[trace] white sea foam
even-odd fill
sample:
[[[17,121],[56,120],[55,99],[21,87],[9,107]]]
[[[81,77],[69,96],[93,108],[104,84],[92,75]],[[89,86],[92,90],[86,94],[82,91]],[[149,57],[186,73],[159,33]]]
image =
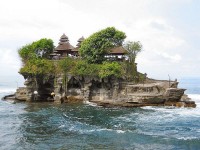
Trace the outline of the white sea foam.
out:
[[[125,131],[121,130],[116,130],[117,133],[125,133]]]
[[[194,136],[190,137],[179,137],[176,139],[185,140],[190,140],[199,139],[199,137],[195,137]]]
[[[200,94],[188,94],[189,98],[190,98],[195,101],[199,101],[200,103]]]
[[[64,128],[65,126],[66,125],[61,125],[57,128]]]
[[[83,103],[91,106],[97,106],[97,104],[92,102],[86,101]]]

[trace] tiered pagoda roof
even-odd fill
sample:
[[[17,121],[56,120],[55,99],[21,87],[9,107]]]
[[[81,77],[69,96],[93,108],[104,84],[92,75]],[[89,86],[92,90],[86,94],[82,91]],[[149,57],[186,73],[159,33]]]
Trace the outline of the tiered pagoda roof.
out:
[[[81,38],[79,38],[77,42],[78,42],[76,46],[78,46],[71,51],[75,52],[78,52],[79,48],[80,48],[81,44],[84,40],[84,39],[83,35]]]
[[[55,52],[64,51],[68,51],[69,52],[73,49],[75,48],[69,43],[69,39],[68,38],[64,33],[60,38],[59,42],[60,41],[58,44],[60,44],[55,48]]]

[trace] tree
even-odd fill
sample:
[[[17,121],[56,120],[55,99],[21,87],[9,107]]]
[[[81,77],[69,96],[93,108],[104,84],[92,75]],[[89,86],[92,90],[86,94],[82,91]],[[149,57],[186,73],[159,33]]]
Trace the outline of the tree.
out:
[[[140,53],[142,50],[142,46],[140,42],[139,41],[137,42],[133,42],[129,41],[125,43],[124,46],[124,47],[127,51],[128,52],[127,55],[129,59],[130,64],[131,63],[135,63],[135,59],[138,53]]]
[[[38,89],[38,85],[37,78],[48,77],[48,75],[50,75],[54,72],[55,68],[53,62],[49,60],[45,59],[37,58],[38,59],[33,59],[27,60],[23,67],[20,69],[19,73],[23,75],[25,78],[29,76],[33,77],[33,78],[35,82],[35,89]]]
[[[50,54],[52,53],[54,48],[53,41],[50,39],[42,38],[44,39],[41,39],[37,41],[32,43],[33,49],[37,56],[43,58],[49,58],[49,54]]]
[[[19,73],[23,74],[23,75],[27,74],[28,75],[34,76],[41,75],[45,75],[52,74],[54,71],[54,65],[52,61],[46,59],[42,59],[38,58],[36,59],[31,59],[27,61],[25,65],[21,68]]]
[[[127,51],[127,57],[128,55],[129,62],[126,62],[126,76],[128,80],[138,82],[138,76],[137,67],[135,63],[135,60],[138,53],[142,51],[142,46],[140,42],[139,41],[137,42],[133,42],[129,41],[125,43],[124,46],[124,47]]]
[[[104,78],[114,76],[119,78],[120,77],[124,76],[124,72],[122,66],[117,62],[103,62],[103,64],[101,66],[99,74],[100,78]]]
[[[121,46],[123,42],[126,37],[125,33],[116,29],[113,27],[109,27],[93,34],[82,42],[81,44],[80,51],[81,56],[85,59],[90,63],[102,63],[105,59],[105,57],[104,57],[108,52],[109,49],[117,46]]]
[[[84,60],[80,60],[76,62],[76,64],[73,69],[73,73],[74,75],[83,76],[98,76],[99,74],[99,70],[101,65],[99,64],[90,64],[86,61]]]
[[[67,90],[67,86],[68,78],[67,74],[71,72],[71,70],[74,66],[74,62],[72,58],[66,57],[65,59],[61,60],[60,59],[59,66],[61,70],[64,74],[63,85],[64,83],[64,93],[66,96]]]
[[[53,41],[50,39],[43,38],[45,39],[41,39],[30,44],[28,44],[20,48],[18,51],[19,54],[22,59],[23,62],[25,62],[30,59],[41,58],[48,58],[50,53],[52,53],[54,48]]]

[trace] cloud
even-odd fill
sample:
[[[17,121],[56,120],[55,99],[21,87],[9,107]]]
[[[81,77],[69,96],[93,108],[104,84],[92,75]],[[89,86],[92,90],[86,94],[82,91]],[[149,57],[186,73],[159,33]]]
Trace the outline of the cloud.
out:
[[[17,75],[17,71],[18,72],[21,65],[20,60],[17,55],[15,51],[14,53],[13,50],[9,49],[1,49],[2,53],[1,54],[0,64],[1,72],[1,77],[2,75],[7,76],[5,75],[9,73],[10,72],[11,74],[11,69],[15,75],[16,73]]]
[[[127,35],[127,40],[136,41],[140,41],[143,45],[143,52],[139,54],[137,59],[139,71],[146,72],[153,77],[157,75],[162,76],[169,73],[176,75],[177,71],[187,72],[187,76],[191,71],[194,76],[200,75],[200,73],[192,71],[190,67],[183,67],[188,65],[188,64],[196,66],[200,63],[199,60],[191,60],[190,57],[195,57],[198,50],[197,48],[190,45],[199,44],[194,43],[194,35],[197,40],[200,34],[186,32],[191,30],[181,28],[181,23],[177,21],[179,18],[174,18],[173,14],[179,12],[183,7],[186,8],[194,3],[192,0],[147,0],[125,0],[121,1],[117,0],[103,0],[99,1],[95,0],[86,0],[82,1],[78,0],[28,0],[7,0],[5,1],[0,1],[0,52],[6,54],[0,55],[0,66],[6,68],[4,64],[10,67],[7,68],[15,68],[11,73],[20,67],[20,61],[17,55],[17,49],[25,44],[44,37],[53,39],[56,46],[62,33],[66,33],[70,41],[74,45],[76,45],[77,39],[83,36],[87,37],[94,32],[95,32],[108,26],[114,26],[120,30],[124,31]],[[8,74],[10,69],[6,69]],[[197,24],[200,25],[199,21]]]
[[[165,53],[160,53],[160,57],[161,55],[163,58],[170,59],[168,60],[174,63],[176,63],[181,62],[179,61],[183,58],[178,54],[176,54],[170,55],[164,52]]]

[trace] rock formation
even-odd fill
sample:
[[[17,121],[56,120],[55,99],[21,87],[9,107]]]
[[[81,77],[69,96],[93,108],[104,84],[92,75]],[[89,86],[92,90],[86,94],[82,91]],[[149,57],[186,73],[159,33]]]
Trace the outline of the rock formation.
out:
[[[82,76],[72,76],[68,75],[66,85],[63,82],[63,76],[62,74],[55,77],[50,77],[45,82],[43,78],[37,78],[38,86],[36,90],[34,86],[33,78],[27,78],[25,82],[26,88],[21,88],[17,89],[15,96],[17,100],[30,101],[53,101],[57,103],[76,101],[89,101],[94,102],[102,106],[122,106],[129,107],[152,106],[164,106],[191,107],[196,107],[195,102],[191,101],[184,93],[185,89],[178,88],[178,81],[155,80],[147,78],[143,83],[137,84],[132,82],[128,82],[122,79],[113,78],[109,78],[101,79],[96,77]],[[38,95],[34,95],[34,90],[38,91]],[[51,93],[55,93],[52,95]]]

